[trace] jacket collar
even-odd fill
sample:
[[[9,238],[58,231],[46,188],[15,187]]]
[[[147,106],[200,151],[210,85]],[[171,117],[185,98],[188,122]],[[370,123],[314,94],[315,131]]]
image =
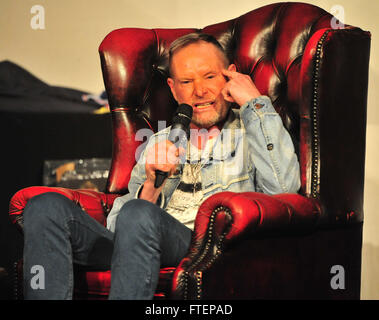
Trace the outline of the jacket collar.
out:
[[[228,117],[219,136],[218,136],[213,148],[213,153],[212,151],[211,157],[216,160],[224,160],[235,154],[236,148],[243,140],[243,130],[240,119],[239,111],[231,108],[228,113]]]

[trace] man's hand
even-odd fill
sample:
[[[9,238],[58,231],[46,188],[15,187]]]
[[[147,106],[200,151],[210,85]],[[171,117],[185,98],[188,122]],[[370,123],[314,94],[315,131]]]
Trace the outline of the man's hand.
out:
[[[164,172],[168,172],[168,176],[170,176],[176,171],[181,155],[186,151],[182,148],[177,148],[171,141],[166,140],[157,143],[150,148],[147,152],[145,167],[145,171],[147,176],[147,180],[154,181],[156,176],[154,171],[159,170]]]
[[[158,189],[154,187],[154,184],[156,176],[155,171],[158,170],[165,172],[168,172],[168,176],[171,176],[177,169],[178,164],[180,160],[180,156],[185,153],[185,149],[181,147],[177,148],[172,142],[166,140],[157,143],[147,150],[147,153],[145,166],[145,170],[147,178],[145,182],[139,198],[147,200],[155,203],[165,183],[162,184]]]
[[[236,103],[240,106],[244,105],[247,102],[257,97],[261,96],[261,94],[249,76],[238,72],[224,69],[222,72],[229,80],[221,92],[225,100],[231,102]]]

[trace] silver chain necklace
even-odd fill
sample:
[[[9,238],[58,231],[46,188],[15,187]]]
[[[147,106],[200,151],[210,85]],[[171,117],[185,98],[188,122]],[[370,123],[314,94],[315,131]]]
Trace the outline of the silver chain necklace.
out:
[[[207,162],[209,159],[209,155],[212,153],[213,149],[214,142],[209,142],[208,138],[205,148],[201,151],[196,146],[197,152],[197,159],[192,159],[193,154],[191,154],[192,143],[188,140],[187,155],[187,163],[189,164],[192,177],[193,187],[193,195],[195,195],[196,189],[196,187],[199,182],[199,177],[201,177],[201,170]],[[207,149],[209,149],[209,153],[206,153]],[[202,156],[205,155],[206,157]]]

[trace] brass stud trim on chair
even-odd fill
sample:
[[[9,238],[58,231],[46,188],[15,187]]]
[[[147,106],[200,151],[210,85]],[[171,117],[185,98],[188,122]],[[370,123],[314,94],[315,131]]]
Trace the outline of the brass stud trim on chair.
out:
[[[20,300],[19,296],[18,287],[19,283],[18,274],[18,263],[17,261],[13,263],[14,279],[13,283],[14,289],[14,296],[15,300]]]
[[[319,191],[320,178],[319,174],[320,162],[320,158],[319,145],[320,147],[319,138],[318,113],[318,81],[321,59],[322,47],[327,36],[330,30],[327,30],[322,36],[319,41],[316,48],[316,54],[314,70],[313,77],[313,102],[311,116],[313,126],[312,129],[313,136],[312,137],[312,157],[311,190],[311,198],[317,198]]]
[[[196,284],[196,299],[200,300],[202,296],[202,277],[203,271],[209,268],[215,262],[222,252],[222,249],[225,237],[229,230],[232,220],[231,210],[228,207],[220,206],[214,209],[210,217],[207,231],[205,245],[202,253],[189,267],[185,273],[184,271],[184,292],[183,296],[184,300],[187,300],[189,295],[189,290],[188,286],[190,274],[192,274],[196,267],[200,268],[195,272],[194,276]],[[217,214],[222,211],[225,212],[230,218],[230,222],[227,226],[224,231],[219,237],[215,246],[216,250],[213,252],[211,251],[212,243],[214,226]],[[211,256],[208,261],[207,262],[207,258],[210,254]]]
[[[202,273],[201,271],[197,271],[196,274],[196,279],[197,293],[197,297],[196,295],[197,300],[200,300],[201,299],[202,291]]]

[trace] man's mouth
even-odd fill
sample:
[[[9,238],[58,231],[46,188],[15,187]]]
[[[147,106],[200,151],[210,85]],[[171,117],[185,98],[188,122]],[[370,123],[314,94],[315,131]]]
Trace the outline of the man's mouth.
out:
[[[214,102],[212,100],[211,102],[207,102],[197,103],[194,105],[196,108],[201,109],[206,108],[213,105]]]

